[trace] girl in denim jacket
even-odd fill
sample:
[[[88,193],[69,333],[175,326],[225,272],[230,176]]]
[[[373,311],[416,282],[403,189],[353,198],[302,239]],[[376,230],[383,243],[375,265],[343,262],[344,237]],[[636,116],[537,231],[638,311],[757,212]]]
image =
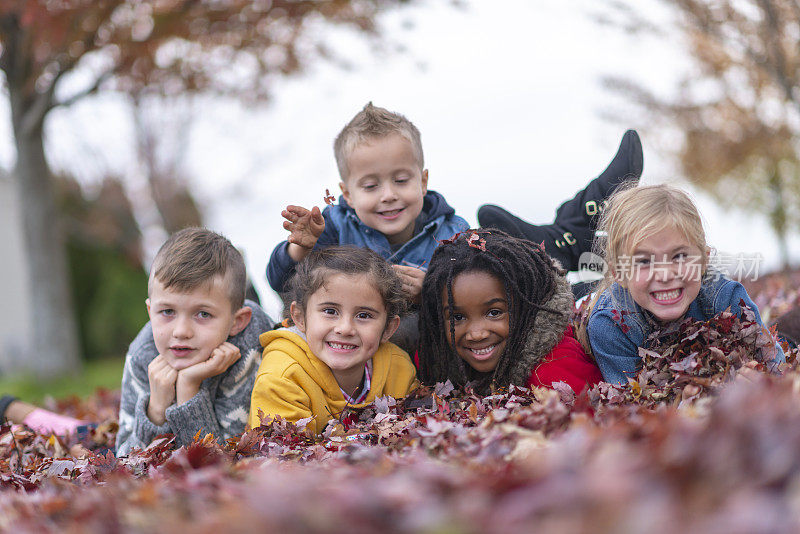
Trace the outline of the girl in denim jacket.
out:
[[[639,352],[652,332],[662,328],[668,323],[689,317],[702,322],[727,309],[739,316],[742,305],[752,309],[759,324],[763,325],[757,308],[741,284],[726,277],[709,265],[709,252],[700,215],[695,205],[684,191],[668,185],[654,185],[629,188],[614,193],[598,227],[605,232],[604,257],[608,268],[591,309],[586,332],[592,351],[605,380],[612,383],[627,384],[629,378],[635,378],[641,363]],[[776,345],[776,352],[764,357],[782,362],[783,354]]]

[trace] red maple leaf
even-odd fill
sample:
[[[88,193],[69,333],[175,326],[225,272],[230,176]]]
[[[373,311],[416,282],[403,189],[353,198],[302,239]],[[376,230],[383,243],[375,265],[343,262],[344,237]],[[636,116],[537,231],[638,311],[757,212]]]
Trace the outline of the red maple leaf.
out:
[[[327,205],[333,205],[335,200],[335,196],[331,195],[330,191],[326,187],[325,192],[324,200]]]
[[[441,240],[436,240],[439,245],[450,244],[454,243],[457,239],[463,232],[459,232],[455,234],[451,237],[452,238]]]
[[[467,242],[470,247],[478,249],[482,251],[486,251],[485,244],[485,239],[480,238],[480,236],[475,232],[471,232],[468,238],[467,237]]]
[[[623,310],[618,310],[614,309],[612,312],[612,318],[614,321],[625,334],[630,330],[630,326],[626,325],[624,320],[624,316],[630,312]]]

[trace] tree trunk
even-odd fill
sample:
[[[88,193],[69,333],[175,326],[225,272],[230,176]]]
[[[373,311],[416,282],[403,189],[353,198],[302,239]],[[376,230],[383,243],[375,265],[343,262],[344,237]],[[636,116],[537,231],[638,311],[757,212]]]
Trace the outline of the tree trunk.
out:
[[[779,255],[781,263],[781,269],[787,271],[790,267],[790,262],[787,235],[787,216],[786,205],[783,193],[783,185],[777,168],[774,169],[769,181],[769,185],[772,195],[772,206],[769,216],[770,223],[775,233],[778,243]]]
[[[60,220],[56,205],[53,180],[45,157],[43,145],[43,118],[32,128],[26,126],[25,118],[29,109],[20,109],[20,102],[12,93],[11,98],[17,157],[14,179],[19,192],[25,248],[29,264],[33,339],[29,342],[30,356],[13,370],[29,371],[42,378],[53,377],[60,374],[79,372],[81,364],[79,355],[77,330],[68,278],[66,255]]]

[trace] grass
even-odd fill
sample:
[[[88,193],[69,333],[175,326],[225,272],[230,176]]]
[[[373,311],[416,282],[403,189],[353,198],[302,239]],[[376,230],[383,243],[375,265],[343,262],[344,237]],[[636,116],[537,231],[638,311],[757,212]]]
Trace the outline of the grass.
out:
[[[27,402],[41,405],[46,396],[50,396],[57,399],[76,395],[81,398],[87,397],[100,387],[110,389],[116,389],[120,387],[124,363],[124,358],[105,358],[84,362],[83,372],[78,375],[65,375],[52,380],[43,381],[30,376],[21,375],[17,376],[0,376],[0,395],[5,394],[14,395]]]

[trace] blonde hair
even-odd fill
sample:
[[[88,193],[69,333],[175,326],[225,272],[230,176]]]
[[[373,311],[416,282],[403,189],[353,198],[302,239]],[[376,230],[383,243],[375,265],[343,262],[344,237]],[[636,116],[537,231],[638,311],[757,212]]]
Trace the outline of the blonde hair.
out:
[[[604,260],[607,268],[603,279],[595,290],[595,295],[589,305],[588,317],[600,296],[616,281],[619,274],[619,266],[629,264],[623,259],[629,259],[638,246],[649,237],[666,229],[674,229],[684,235],[691,245],[696,246],[701,252],[701,268],[704,275],[708,265],[707,244],[701,216],[695,204],[686,192],[676,187],[664,184],[641,186],[634,185],[627,187],[621,186],[609,199],[604,210],[601,214],[597,229],[599,237],[594,238],[593,251]],[[578,338],[586,351],[591,352],[586,329],[587,325],[585,321],[578,330]]]
[[[393,134],[398,134],[410,142],[420,169],[424,169],[424,159],[420,133],[418,129],[403,115],[375,106],[369,101],[339,133],[334,142],[334,153],[341,179],[345,181],[349,174],[347,159],[357,146],[371,139],[380,138]]]
[[[625,256],[630,256],[640,243],[649,237],[666,229],[674,229],[684,235],[690,244],[698,248],[702,253],[701,263],[704,272],[707,265],[707,244],[701,216],[694,203],[686,192],[676,187],[664,184],[623,188],[614,192],[600,218],[598,229],[603,237],[595,240],[595,250],[605,261],[609,268],[606,273],[606,279],[613,278],[612,268],[621,264],[620,260]]]

